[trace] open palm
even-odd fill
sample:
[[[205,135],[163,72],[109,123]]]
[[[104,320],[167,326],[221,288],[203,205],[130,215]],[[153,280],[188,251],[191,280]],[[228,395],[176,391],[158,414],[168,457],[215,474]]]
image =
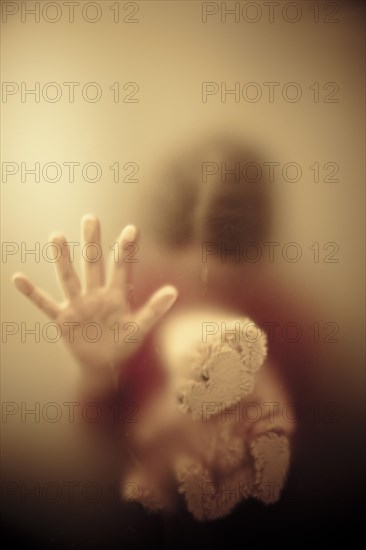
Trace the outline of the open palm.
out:
[[[108,280],[105,281],[104,263],[102,254],[97,255],[95,261],[84,259],[86,286],[83,290],[79,278],[75,271],[66,239],[63,235],[56,235],[52,240],[59,255],[56,264],[58,275],[66,297],[65,304],[58,304],[41,290],[34,286],[25,275],[18,273],[14,275],[13,280],[17,288],[25,295],[55,323],[63,338],[80,364],[91,371],[115,370],[134,354],[152,327],[171,307],[177,296],[177,290],[172,286],[167,285],[156,291],[147,302],[137,311],[131,311],[132,283],[132,264],[124,261],[126,247],[137,244],[137,229],[129,224],[123,230],[118,240],[118,251],[117,258],[112,256]],[[100,251],[101,234],[99,221],[93,216],[85,216],[82,221],[82,230],[84,247],[90,246]]]

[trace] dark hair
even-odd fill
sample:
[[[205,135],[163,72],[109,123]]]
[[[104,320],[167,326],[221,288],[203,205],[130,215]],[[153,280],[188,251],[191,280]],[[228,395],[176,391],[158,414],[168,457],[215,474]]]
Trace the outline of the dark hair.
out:
[[[209,242],[224,243],[229,246],[238,242],[242,244],[267,240],[271,222],[270,188],[263,176],[262,165],[257,153],[235,141],[222,138],[216,138],[204,143],[190,152],[177,158],[166,168],[154,190],[153,200],[157,206],[151,228],[161,243],[173,247],[184,247],[195,242]]]

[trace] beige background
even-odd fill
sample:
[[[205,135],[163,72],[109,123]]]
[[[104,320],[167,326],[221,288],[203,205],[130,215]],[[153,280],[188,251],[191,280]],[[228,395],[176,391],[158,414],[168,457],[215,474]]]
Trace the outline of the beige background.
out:
[[[294,184],[279,183],[276,188],[276,220],[274,235],[280,242],[297,241],[308,247],[313,241],[339,243],[339,264],[313,263],[310,256],[297,264],[277,263],[282,276],[310,288],[321,312],[321,320],[339,323],[341,343],[324,349],[326,376],[349,381],[343,404],[347,408],[361,402],[363,337],[364,239],[364,47],[362,2],[340,2],[339,23],[314,23],[308,2],[298,2],[304,13],[299,23],[289,24],[279,15],[272,24],[265,16],[258,23],[221,23],[218,15],[201,23],[201,2],[189,1],[139,1],[138,24],[112,23],[104,1],[102,21],[90,25],[78,17],[72,25],[64,17],[58,24],[21,22],[18,14],[2,25],[1,80],[28,83],[58,81],[99,82],[105,96],[97,104],[82,102],[79,91],[75,103],[20,102],[19,94],[2,103],[2,162],[99,162],[107,176],[95,184],[80,180],[36,183],[30,178],[23,184],[17,175],[2,183],[2,241],[7,242],[46,243],[51,232],[61,229],[71,241],[79,240],[80,216],[91,211],[101,218],[105,246],[114,240],[124,224],[136,221],[148,235],[149,220],[138,214],[148,187],[154,184],[158,167],[176,153],[214,131],[259,143],[269,158],[282,163],[296,161],[303,167],[303,180]],[[74,399],[75,365],[61,345],[20,341],[14,336],[2,349],[2,398],[6,401],[44,402]],[[49,468],[48,478],[59,479],[66,467],[86,455],[75,428],[64,421],[57,424],[20,422],[18,415],[3,425],[3,471],[11,479],[39,478]],[[57,298],[62,296],[50,262],[35,263],[30,256],[23,265],[18,254],[2,262],[2,321],[32,324],[46,321],[12,286],[11,275],[21,270]],[[233,82],[297,81],[303,87],[304,99],[292,104],[279,98],[272,104],[265,99],[253,104],[244,101],[220,103],[218,96],[201,103],[202,81]],[[107,88],[115,82],[135,81],[140,84],[139,104],[113,103]],[[140,183],[113,183],[108,166],[115,162],[137,162],[140,167]],[[339,183],[314,183],[307,167],[317,161],[322,164],[331,161],[339,163]],[[314,103],[308,87],[314,82],[337,82],[340,88],[338,103]],[[349,361],[340,365],[336,358],[347,356]],[[68,460],[59,453],[66,446]],[[24,456],[30,473],[24,474]],[[151,211],[151,216],[165,214]]]

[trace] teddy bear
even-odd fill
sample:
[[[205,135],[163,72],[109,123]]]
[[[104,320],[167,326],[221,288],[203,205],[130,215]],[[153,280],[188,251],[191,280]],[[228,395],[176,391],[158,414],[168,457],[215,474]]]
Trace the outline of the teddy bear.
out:
[[[169,327],[158,341],[163,364],[169,373],[169,382],[164,394],[159,399],[159,404],[152,407],[141,424],[138,439],[148,467],[137,461],[122,484],[122,496],[126,496],[124,488],[133,484],[135,488],[132,500],[139,502],[148,510],[157,511],[169,508],[168,485],[182,496],[189,511],[197,521],[211,521],[227,516],[242,500],[254,498],[268,505],[278,501],[285,483],[290,463],[290,441],[296,425],[282,414],[283,406],[290,399],[287,391],[268,358],[267,338],[264,332],[249,318],[220,312],[204,313],[197,311],[169,322]],[[170,475],[170,482],[165,481],[165,474]]]

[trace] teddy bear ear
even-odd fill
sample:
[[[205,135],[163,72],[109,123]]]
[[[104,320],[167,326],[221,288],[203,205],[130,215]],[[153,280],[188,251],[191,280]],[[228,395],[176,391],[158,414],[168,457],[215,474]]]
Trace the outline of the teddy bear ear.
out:
[[[254,322],[247,318],[234,320],[227,324],[227,326],[235,327],[240,327],[240,330],[234,331],[227,331],[227,337],[225,334],[225,342],[239,354],[248,372],[254,373],[257,372],[262,365],[267,355],[267,339],[266,335]]]

